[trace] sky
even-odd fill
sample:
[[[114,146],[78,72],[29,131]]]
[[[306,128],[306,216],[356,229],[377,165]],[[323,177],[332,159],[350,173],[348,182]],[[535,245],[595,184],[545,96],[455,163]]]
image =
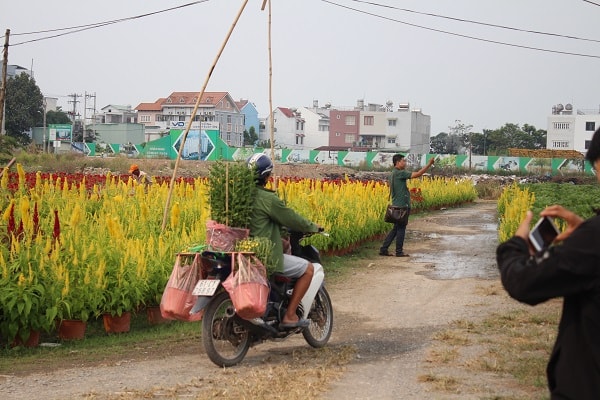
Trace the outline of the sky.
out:
[[[102,0],[25,0],[0,2],[0,28],[11,30],[8,63],[31,69],[43,95],[56,98],[64,111],[73,109],[70,94],[96,94],[96,110],[110,104],[137,106],[141,102],[152,102],[175,91],[201,91],[207,81],[206,91],[228,91],[235,100],[246,99],[255,104],[261,118],[269,115],[269,97],[274,107],[311,107],[314,100],[340,107],[354,107],[360,99],[366,103],[405,103],[431,117],[431,136],[448,131],[459,123],[472,126],[472,132],[499,128],[508,123],[532,125],[545,130],[554,104],[572,104],[574,110],[600,111],[600,0],[371,0],[274,0],[262,10],[263,0],[179,0]],[[100,26],[75,32],[60,29],[99,24]],[[269,42],[271,47],[272,79],[269,85]],[[47,31],[33,35],[25,33]]]

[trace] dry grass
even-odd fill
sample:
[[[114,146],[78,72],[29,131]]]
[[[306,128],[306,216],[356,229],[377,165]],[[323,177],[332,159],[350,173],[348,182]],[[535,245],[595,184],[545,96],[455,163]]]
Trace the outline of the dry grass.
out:
[[[330,384],[339,379],[345,371],[345,366],[355,357],[356,349],[350,346],[330,346],[320,349],[304,348],[293,352],[285,363],[273,364],[271,359],[261,368],[241,366],[234,368],[216,370],[211,376],[197,378],[186,384],[179,384],[173,387],[158,387],[148,391],[131,391],[116,393],[109,395],[90,393],[85,397],[89,399],[120,400],[146,398],[151,399],[155,398],[176,399],[182,398],[197,399],[275,399],[300,400],[316,398],[327,390]]]
[[[420,380],[431,384],[431,390],[448,394],[457,393],[477,393],[479,398],[510,399],[541,399],[548,398],[545,373],[546,364],[555,339],[562,301],[556,300],[534,307],[524,307],[501,313],[496,313],[479,322],[461,321],[454,321],[450,328],[440,332],[434,336],[434,344],[429,351],[426,361],[427,373],[421,376]],[[492,285],[478,290],[483,295],[497,295],[496,289]]]

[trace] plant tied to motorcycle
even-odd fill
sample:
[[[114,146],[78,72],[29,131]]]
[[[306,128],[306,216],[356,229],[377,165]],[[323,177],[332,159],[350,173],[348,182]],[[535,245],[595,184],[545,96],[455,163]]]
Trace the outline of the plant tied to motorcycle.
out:
[[[210,167],[208,178],[208,193],[211,219],[217,222],[231,227],[248,228],[251,217],[253,203],[255,196],[256,187],[255,180],[255,172],[247,167],[244,162],[231,162],[217,161]]]
[[[255,181],[255,171],[249,169],[244,162],[231,162],[217,161],[210,168],[208,178],[208,201],[210,209],[210,219],[207,223],[207,243],[212,249],[222,251],[234,251],[236,241],[246,238],[249,233],[249,228],[256,188]]]

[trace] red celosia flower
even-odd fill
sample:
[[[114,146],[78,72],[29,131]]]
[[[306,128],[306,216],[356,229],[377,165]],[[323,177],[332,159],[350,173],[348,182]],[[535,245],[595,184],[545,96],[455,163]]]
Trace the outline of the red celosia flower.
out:
[[[59,218],[58,211],[56,208],[54,211],[54,218],[55,216],[54,222],[53,237],[55,241],[60,239],[60,223]]]

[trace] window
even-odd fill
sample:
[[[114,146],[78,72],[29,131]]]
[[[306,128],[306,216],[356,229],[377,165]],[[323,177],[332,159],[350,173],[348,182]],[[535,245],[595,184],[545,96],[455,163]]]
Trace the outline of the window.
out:
[[[304,137],[301,135],[296,135],[296,145],[303,145],[303,141]]]
[[[345,125],[348,126],[355,126],[356,124],[356,120],[355,115],[347,115],[345,118]]]
[[[388,144],[394,144],[396,143],[396,139],[394,138],[388,138],[387,141]]]
[[[591,121],[587,121],[589,122],[586,122],[586,131],[595,131],[595,122]]]
[[[557,130],[566,130],[570,129],[570,123],[568,122],[554,122],[553,125],[554,129]]]
[[[151,122],[151,118],[150,115],[140,115],[140,122]]]
[[[389,119],[388,122],[388,126],[391,127],[395,127],[397,123],[397,120],[395,119]]]
[[[566,149],[570,147],[569,145],[569,141],[559,140],[554,140],[556,141],[552,141],[552,148],[555,149]]]
[[[336,132],[335,135],[336,137],[340,137],[341,135],[341,133],[340,132]]]
[[[346,143],[353,144],[355,140],[355,138],[354,134],[345,134],[344,141]]]
[[[319,125],[319,131],[328,131],[329,129],[330,128],[326,125]]]
[[[370,126],[374,125],[374,117],[372,116],[364,116],[364,125],[370,125]]]

